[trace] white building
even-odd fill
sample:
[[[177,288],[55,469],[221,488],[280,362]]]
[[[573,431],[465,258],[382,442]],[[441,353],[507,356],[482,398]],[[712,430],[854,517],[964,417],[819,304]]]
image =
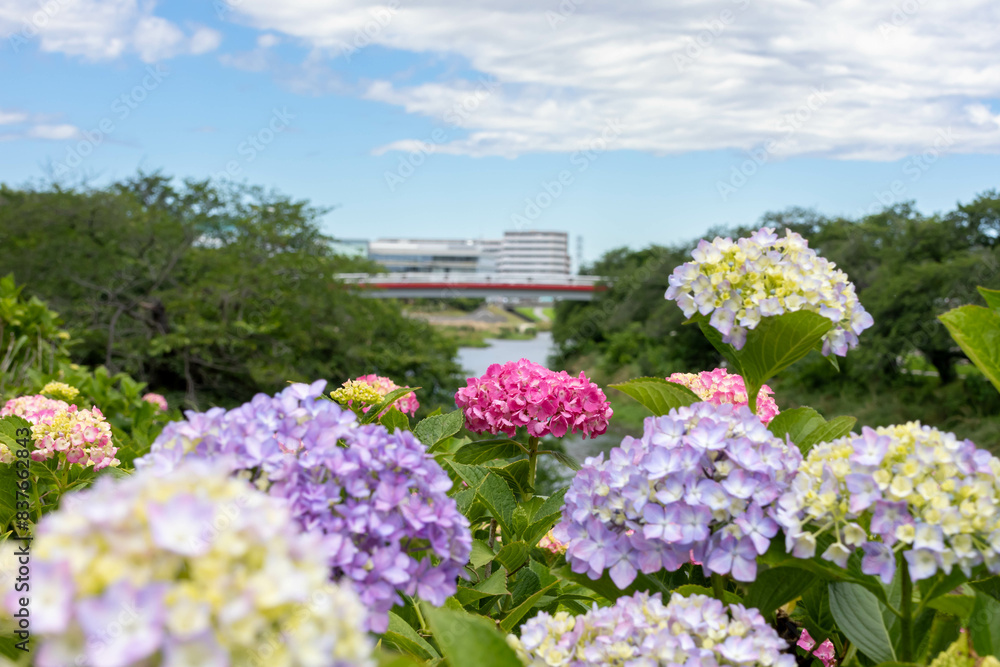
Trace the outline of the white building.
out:
[[[475,273],[481,271],[480,264],[485,255],[490,255],[494,244],[498,245],[499,241],[431,239],[379,239],[368,244],[368,258],[384,267],[388,272],[414,272]]]
[[[555,274],[568,275],[570,271],[570,257],[568,251],[568,236],[567,232],[543,231],[509,231],[504,234],[499,256],[498,269],[499,273],[542,274]]]
[[[501,273],[568,275],[570,271],[570,258],[568,252],[568,234],[563,232],[515,231],[505,233],[503,239],[381,239],[368,242],[368,258],[381,265],[389,272],[405,272],[476,273],[484,274]]]

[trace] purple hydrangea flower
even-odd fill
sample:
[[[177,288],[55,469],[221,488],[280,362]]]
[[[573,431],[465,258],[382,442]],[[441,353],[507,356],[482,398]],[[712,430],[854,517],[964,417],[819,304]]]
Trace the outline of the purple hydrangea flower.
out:
[[[556,538],[567,544],[566,558],[573,570],[596,579],[607,569],[617,586],[624,588],[634,581],[637,571],[652,573],[664,568],[672,571],[694,558],[708,571],[731,575],[739,581],[752,581],[756,574],[756,556],[765,552],[779,527],[773,516],[773,503],[787,488],[802,458],[798,450],[772,435],[746,406],[697,403],[645,421],[643,439],[627,437],[605,457],[588,458],[566,494],[562,518],[555,531]]]
[[[323,532],[333,580],[349,580],[372,613],[369,619],[371,629],[380,633],[387,628],[389,608],[402,601],[400,594],[417,595],[438,607],[457,590],[456,581],[463,573],[471,551],[470,524],[447,494],[453,482],[412,433],[400,431],[391,434],[381,425],[359,425],[353,413],[322,397],[324,380],[311,385],[293,384],[274,397],[259,394],[246,404],[227,412],[215,409],[203,414],[188,412],[186,421],[169,424],[146,456],[136,461],[136,468],[169,468],[183,458],[204,458],[226,461],[230,469],[251,478],[271,495],[287,499],[296,521],[304,530]],[[155,515],[150,518],[157,540],[167,540],[172,528],[172,517]],[[183,512],[197,512],[197,507],[181,504]]]

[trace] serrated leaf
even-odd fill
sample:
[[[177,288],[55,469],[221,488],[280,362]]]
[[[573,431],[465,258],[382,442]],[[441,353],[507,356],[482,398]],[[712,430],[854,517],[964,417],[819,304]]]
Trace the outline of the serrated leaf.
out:
[[[439,653],[404,620],[390,610],[388,629],[383,636],[400,650],[423,659],[432,659],[440,657]]]
[[[506,481],[498,475],[490,472],[482,480],[476,488],[477,496],[497,521],[506,535],[513,535],[512,516],[517,503],[511,490]]]
[[[884,607],[871,591],[857,584],[848,582],[830,582],[829,587],[829,598],[830,610],[841,631],[865,656],[877,662],[895,661],[897,658],[883,613]]]
[[[956,342],[975,365],[993,384],[1000,392],[1000,311],[969,305],[957,308],[938,316]]]
[[[939,572],[932,577],[921,580],[917,583],[921,599],[925,604],[938,597],[951,592],[967,580],[963,572],[958,568],[954,568],[948,575]]]
[[[473,466],[445,460],[442,464],[451,468],[461,480],[468,484],[471,489],[475,490],[490,471],[485,466]]]
[[[827,422],[816,410],[809,407],[800,407],[780,412],[768,425],[768,429],[777,437],[783,439],[787,435],[793,443],[797,443],[806,435]]]
[[[689,389],[679,384],[670,382],[663,378],[649,377],[640,377],[621,383],[609,385],[636,400],[657,416],[666,415],[672,409],[689,405],[701,400],[696,394]]]
[[[993,290],[980,286],[976,288],[986,302],[989,308],[995,310],[1000,310],[1000,290]]]
[[[455,453],[454,460],[463,464],[478,464],[500,459],[506,460],[528,452],[522,444],[510,439],[498,439],[483,441],[473,442],[463,446]]]
[[[542,587],[538,576],[529,568],[524,568],[518,572],[517,577],[510,589],[512,601],[512,606],[516,606],[520,604],[529,596],[538,591]]]
[[[394,433],[396,429],[404,431],[409,430],[409,420],[407,416],[394,407],[387,409],[386,413],[377,421],[382,425],[385,426],[390,433]]]
[[[821,342],[823,336],[834,326],[830,319],[809,311],[797,311],[776,316],[762,318],[755,329],[748,331],[745,345],[738,352],[732,345],[722,342],[722,334],[709,324],[709,317],[698,316],[696,321],[710,343],[728,360],[735,371],[743,376],[747,391],[749,405],[754,406],[761,386],[778,373],[804,357]]]
[[[972,611],[967,623],[967,628],[972,639],[972,643],[976,653],[982,656],[995,656],[1000,655],[1000,603],[991,596],[977,590]]]
[[[512,610],[508,614],[500,623],[500,628],[507,633],[511,632],[517,624],[535,605],[557,582],[552,582],[534,593]]]
[[[475,538],[472,543],[472,547],[470,557],[470,563],[473,568],[477,569],[492,561],[496,555],[486,542]]]
[[[438,443],[458,433],[464,425],[464,416],[461,410],[455,410],[448,413],[428,416],[413,427],[413,434],[429,449]]]
[[[802,441],[796,443],[803,455],[807,454],[812,447],[822,442],[829,442],[838,438],[844,437],[850,433],[857,421],[856,417],[846,416],[839,416],[825,423],[810,433],[803,437]]]
[[[812,574],[800,569],[788,567],[779,567],[759,571],[755,580],[750,586],[743,603],[748,607],[756,607],[764,616],[769,616],[783,605],[796,599],[817,582],[817,578]]]
[[[527,559],[530,552],[530,546],[523,542],[518,541],[506,544],[502,547],[495,557],[495,561],[501,564],[509,571],[515,570],[523,565]]]
[[[534,516],[532,522],[523,533],[524,540],[530,544],[536,544],[558,521],[561,515],[564,497],[568,487],[561,489],[545,500]]]
[[[491,595],[506,595],[508,592],[506,585],[507,571],[504,567],[498,567],[491,575],[490,577],[474,586],[474,590]]]
[[[515,653],[507,643],[504,635],[496,629],[492,621],[483,617],[449,609],[436,608],[422,602],[423,613],[441,650],[443,656],[451,667],[464,667],[468,665],[477,665],[477,667],[524,667]]]
[[[528,493],[534,490],[528,483],[529,463],[527,459],[521,459],[511,463],[505,464],[487,465],[491,472],[503,478],[511,490],[519,494],[522,499]]]

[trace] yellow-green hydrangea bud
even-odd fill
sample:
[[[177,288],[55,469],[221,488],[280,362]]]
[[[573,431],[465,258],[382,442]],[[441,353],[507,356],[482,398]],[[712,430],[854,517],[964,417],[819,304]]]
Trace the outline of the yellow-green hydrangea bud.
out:
[[[78,389],[72,386],[62,382],[53,381],[46,384],[42,389],[40,393],[55,399],[69,402],[74,400],[80,393]]]

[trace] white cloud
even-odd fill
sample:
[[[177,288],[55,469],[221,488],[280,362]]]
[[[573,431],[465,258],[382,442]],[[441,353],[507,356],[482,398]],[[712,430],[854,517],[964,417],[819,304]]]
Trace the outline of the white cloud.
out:
[[[14,111],[5,111],[0,108],[0,125],[9,124],[17,124],[22,123],[28,119],[28,115],[26,113]]]
[[[221,41],[220,33],[203,26],[191,25],[186,32],[170,21],[154,15],[155,2],[134,0],[49,0],[42,4],[35,0],[7,0],[0,4],[0,34],[5,35],[11,49],[18,51],[36,42],[42,51],[61,53],[94,61],[114,59],[133,51],[145,62],[152,62],[185,54],[199,54],[216,49]]]
[[[50,125],[46,124],[41,124],[30,127],[26,133],[27,137],[32,138],[52,140],[63,140],[72,139],[80,136],[80,132],[78,128],[69,124]]]
[[[367,83],[362,95],[444,122],[464,129],[438,151],[474,155],[516,155],[527,152],[576,150],[612,119],[621,119],[623,128],[615,147],[668,154],[699,150],[748,149],[780,139],[779,155],[811,154],[846,159],[889,160],[922,151],[936,139],[937,131],[952,128],[955,152],[1000,152],[1000,125],[968,109],[1000,98],[1000,4],[992,0],[954,0],[949,3],[872,3],[865,0],[709,0],[701,2],[663,2],[659,0],[410,0],[374,7],[365,0],[242,0],[232,5],[237,19],[263,31],[285,35],[312,47],[312,66],[317,74],[316,53],[331,61],[368,44],[437,57],[451,57],[503,85],[469,113],[454,115],[476,83],[445,75],[432,82],[406,86],[387,79]],[[382,150],[406,149],[425,137],[402,137]],[[825,101],[816,105],[815,89],[824,91]]]

